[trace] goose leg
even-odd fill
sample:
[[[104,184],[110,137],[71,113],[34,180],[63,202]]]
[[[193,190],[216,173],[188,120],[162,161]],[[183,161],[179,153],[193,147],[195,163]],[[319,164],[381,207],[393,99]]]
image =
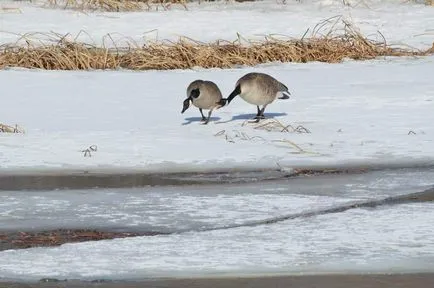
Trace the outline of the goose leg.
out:
[[[206,119],[201,108],[199,108],[199,110],[202,116],[201,122],[206,121]]]
[[[213,109],[210,109],[208,113],[208,117],[203,124],[205,125],[208,124],[209,121],[212,113]]]
[[[258,113],[256,117],[255,116],[256,121],[254,122],[258,123],[261,119],[265,119],[264,112],[267,105],[265,105],[262,107],[263,108],[259,110],[259,106],[258,109]]]
[[[265,109],[267,106],[268,105],[264,105],[262,109],[260,111],[259,116],[260,116],[264,119],[265,118],[264,113]]]
[[[252,122],[255,123],[259,122],[259,120],[261,116],[261,110],[257,104],[257,113],[255,117],[254,116],[253,120],[256,120]]]

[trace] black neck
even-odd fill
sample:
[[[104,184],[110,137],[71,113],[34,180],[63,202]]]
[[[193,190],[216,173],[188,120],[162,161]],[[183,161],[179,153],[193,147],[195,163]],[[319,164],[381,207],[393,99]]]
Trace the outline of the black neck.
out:
[[[234,97],[235,97],[241,93],[241,90],[240,85],[237,85],[233,92],[231,93],[227,99],[228,103],[230,103]]]

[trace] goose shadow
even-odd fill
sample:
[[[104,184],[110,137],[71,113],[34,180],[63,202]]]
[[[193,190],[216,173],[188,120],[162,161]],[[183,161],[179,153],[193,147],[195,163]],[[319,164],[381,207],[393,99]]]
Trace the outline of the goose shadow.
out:
[[[194,122],[200,122],[202,119],[202,117],[189,117],[184,119],[187,122],[182,123],[182,125],[188,125]],[[211,117],[209,121],[210,122],[217,121],[221,119],[220,117]]]
[[[256,114],[251,113],[249,114],[241,114],[233,116],[232,118],[226,121],[220,121],[217,123],[226,123],[238,120],[253,120],[256,115]],[[268,113],[266,112],[264,113],[265,119],[272,119],[276,117],[285,116],[289,115],[286,113]]]

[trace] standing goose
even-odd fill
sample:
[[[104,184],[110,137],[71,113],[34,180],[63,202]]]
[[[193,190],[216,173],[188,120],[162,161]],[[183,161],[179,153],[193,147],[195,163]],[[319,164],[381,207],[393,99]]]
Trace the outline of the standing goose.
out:
[[[189,108],[191,103],[198,108],[202,116],[201,122],[205,122],[202,124],[206,124],[209,122],[212,112],[215,108],[219,108],[219,104],[222,98],[222,95],[217,85],[210,81],[196,80],[191,82],[187,88],[187,99],[184,100],[183,104],[183,108],[181,112],[182,114]],[[204,115],[202,109],[209,110],[207,119]]]
[[[228,105],[238,94],[244,100],[249,103],[257,106],[257,114],[255,118],[257,122],[265,118],[264,113],[266,107],[275,100],[280,92],[283,94],[277,99],[290,99],[287,94],[291,94],[286,86],[274,78],[267,74],[253,72],[255,73],[249,73],[240,78],[236,83],[234,91],[230,94],[228,98],[223,98],[218,102],[219,106],[223,106]],[[259,105],[263,105],[262,109],[260,109]]]

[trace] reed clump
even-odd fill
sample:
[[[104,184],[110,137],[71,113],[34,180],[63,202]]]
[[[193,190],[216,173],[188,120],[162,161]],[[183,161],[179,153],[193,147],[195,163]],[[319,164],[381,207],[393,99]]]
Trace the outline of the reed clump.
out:
[[[187,0],[47,0],[47,5],[52,8],[60,8],[77,10],[82,11],[95,11],[95,10],[107,12],[126,12],[146,10],[150,10],[155,7],[157,8],[160,7],[167,9],[173,4],[179,4],[186,8]]]
[[[187,10],[187,4],[193,0],[45,0],[48,6],[54,8],[72,9],[82,11],[94,11],[96,10],[108,12],[125,12],[147,10],[154,8],[162,7],[164,9],[169,9],[174,4],[182,5]],[[426,5],[430,6],[434,6],[434,0],[423,0]],[[354,5],[362,5],[366,7],[370,7],[363,1],[359,1]],[[343,0],[343,4],[347,6],[354,6],[349,1]],[[257,0],[234,0],[237,2],[253,2]],[[213,1],[215,0],[199,0],[198,2]]]
[[[55,70],[129,69],[134,70],[156,70],[187,69],[196,67],[211,68],[231,68],[239,66],[252,66],[272,62],[306,62],[315,61],[331,63],[339,62],[345,59],[366,60],[382,56],[422,56],[434,53],[432,49],[424,51],[393,47],[382,41],[370,40],[354,30],[346,29],[342,34],[334,36],[329,34],[297,39],[278,39],[271,37],[265,37],[263,41],[249,41],[239,38],[233,42],[221,40],[210,43],[205,43],[185,38],[175,42],[166,41],[147,44],[143,46],[133,45],[125,45],[128,47],[118,47],[114,41],[110,47],[92,45],[72,40],[66,40],[67,36],[51,35],[51,43],[34,42],[24,37],[24,45],[18,43],[0,46],[0,68],[15,67]]]

